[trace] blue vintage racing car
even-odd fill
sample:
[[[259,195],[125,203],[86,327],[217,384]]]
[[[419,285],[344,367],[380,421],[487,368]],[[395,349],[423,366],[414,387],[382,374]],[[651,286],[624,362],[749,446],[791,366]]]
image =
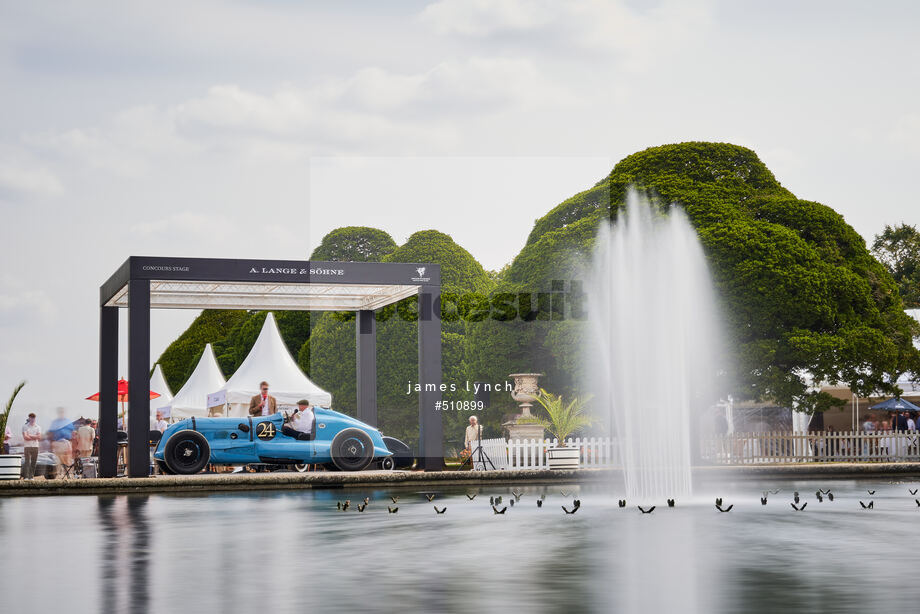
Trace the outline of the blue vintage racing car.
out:
[[[175,474],[196,474],[210,464],[242,465],[247,464],[290,465],[322,464],[328,468],[349,471],[363,470],[375,462],[380,468],[389,469],[410,466],[413,461],[409,447],[397,439],[382,436],[379,430],[351,417],[333,410],[316,407],[314,411],[314,423],[310,436],[296,431],[286,423],[286,416],[280,412],[269,416],[190,418],[170,425],[163,434],[153,455],[162,472]]]

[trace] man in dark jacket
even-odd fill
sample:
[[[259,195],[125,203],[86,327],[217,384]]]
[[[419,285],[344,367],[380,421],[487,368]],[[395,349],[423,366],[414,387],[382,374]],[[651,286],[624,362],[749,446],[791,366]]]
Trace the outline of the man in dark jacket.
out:
[[[251,398],[249,409],[250,416],[267,416],[276,413],[277,409],[276,399],[268,394],[269,388],[268,382],[262,380],[260,387],[261,392]]]

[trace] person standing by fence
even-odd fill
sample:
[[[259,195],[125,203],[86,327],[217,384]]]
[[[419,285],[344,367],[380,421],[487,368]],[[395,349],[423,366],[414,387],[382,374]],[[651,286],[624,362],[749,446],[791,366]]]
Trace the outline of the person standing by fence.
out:
[[[867,456],[874,456],[877,452],[877,441],[872,437],[876,432],[877,428],[875,422],[872,420],[871,415],[867,415],[862,425],[863,432],[870,437],[864,441],[863,454]]]
[[[24,454],[22,470],[22,478],[30,480],[34,478],[39,448],[39,443],[42,437],[42,429],[37,423],[35,413],[30,413],[26,422],[22,428],[22,433],[24,441]]]
[[[906,411],[899,411],[892,417],[892,429],[895,433],[894,448],[891,452],[898,458],[904,455],[905,448],[903,438],[897,435],[908,431],[908,420]]]
[[[892,432],[890,423],[883,421],[879,426],[878,432],[881,436],[878,440],[878,448],[879,460],[887,461],[890,460],[890,454],[892,454]]]

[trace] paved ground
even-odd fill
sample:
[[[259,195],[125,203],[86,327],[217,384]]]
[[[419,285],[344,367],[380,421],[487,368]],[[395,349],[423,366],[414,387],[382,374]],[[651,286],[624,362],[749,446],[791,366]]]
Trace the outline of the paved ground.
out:
[[[471,486],[489,484],[505,485],[602,481],[612,479],[619,471],[607,469],[581,469],[572,471],[529,470],[412,472],[404,471],[384,471],[295,473],[291,472],[225,474],[202,474],[191,476],[159,476],[140,478],[46,480],[42,478],[31,481],[0,481],[0,496],[111,494],[169,492],[215,492],[220,491],[334,488],[351,486],[386,485],[390,487],[449,486]],[[704,479],[809,479],[813,478],[838,479],[871,478],[912,479],[920,478],[920,463],[815,463],[807,464],[701,467],[694,470],[695,476]]]

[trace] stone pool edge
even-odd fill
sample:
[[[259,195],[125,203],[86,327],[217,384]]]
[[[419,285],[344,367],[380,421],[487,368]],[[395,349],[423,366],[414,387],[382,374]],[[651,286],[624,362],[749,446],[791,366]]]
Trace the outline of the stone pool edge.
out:
[[[86,479],[17,481],[0,482],[0,496],[34,496],[168,493],[198,493],[263,490],[329,489],[376,486],[402,487],[425,486],[430,487],[568,483],[604,481],[619,472],[615,469],[587,469],[556,471],[526,469],[528,470],[411,472],[399,471],[376,471],[352,473],[325,472],[300,474],[296,473],[213,474],[189,476],[159,476],[147,478]],[[776,478],[797,479],[920,478],[920,463],[816,463],[807,465],[733,466],[696,467],[693,476],[705,479],[755,479]]]

